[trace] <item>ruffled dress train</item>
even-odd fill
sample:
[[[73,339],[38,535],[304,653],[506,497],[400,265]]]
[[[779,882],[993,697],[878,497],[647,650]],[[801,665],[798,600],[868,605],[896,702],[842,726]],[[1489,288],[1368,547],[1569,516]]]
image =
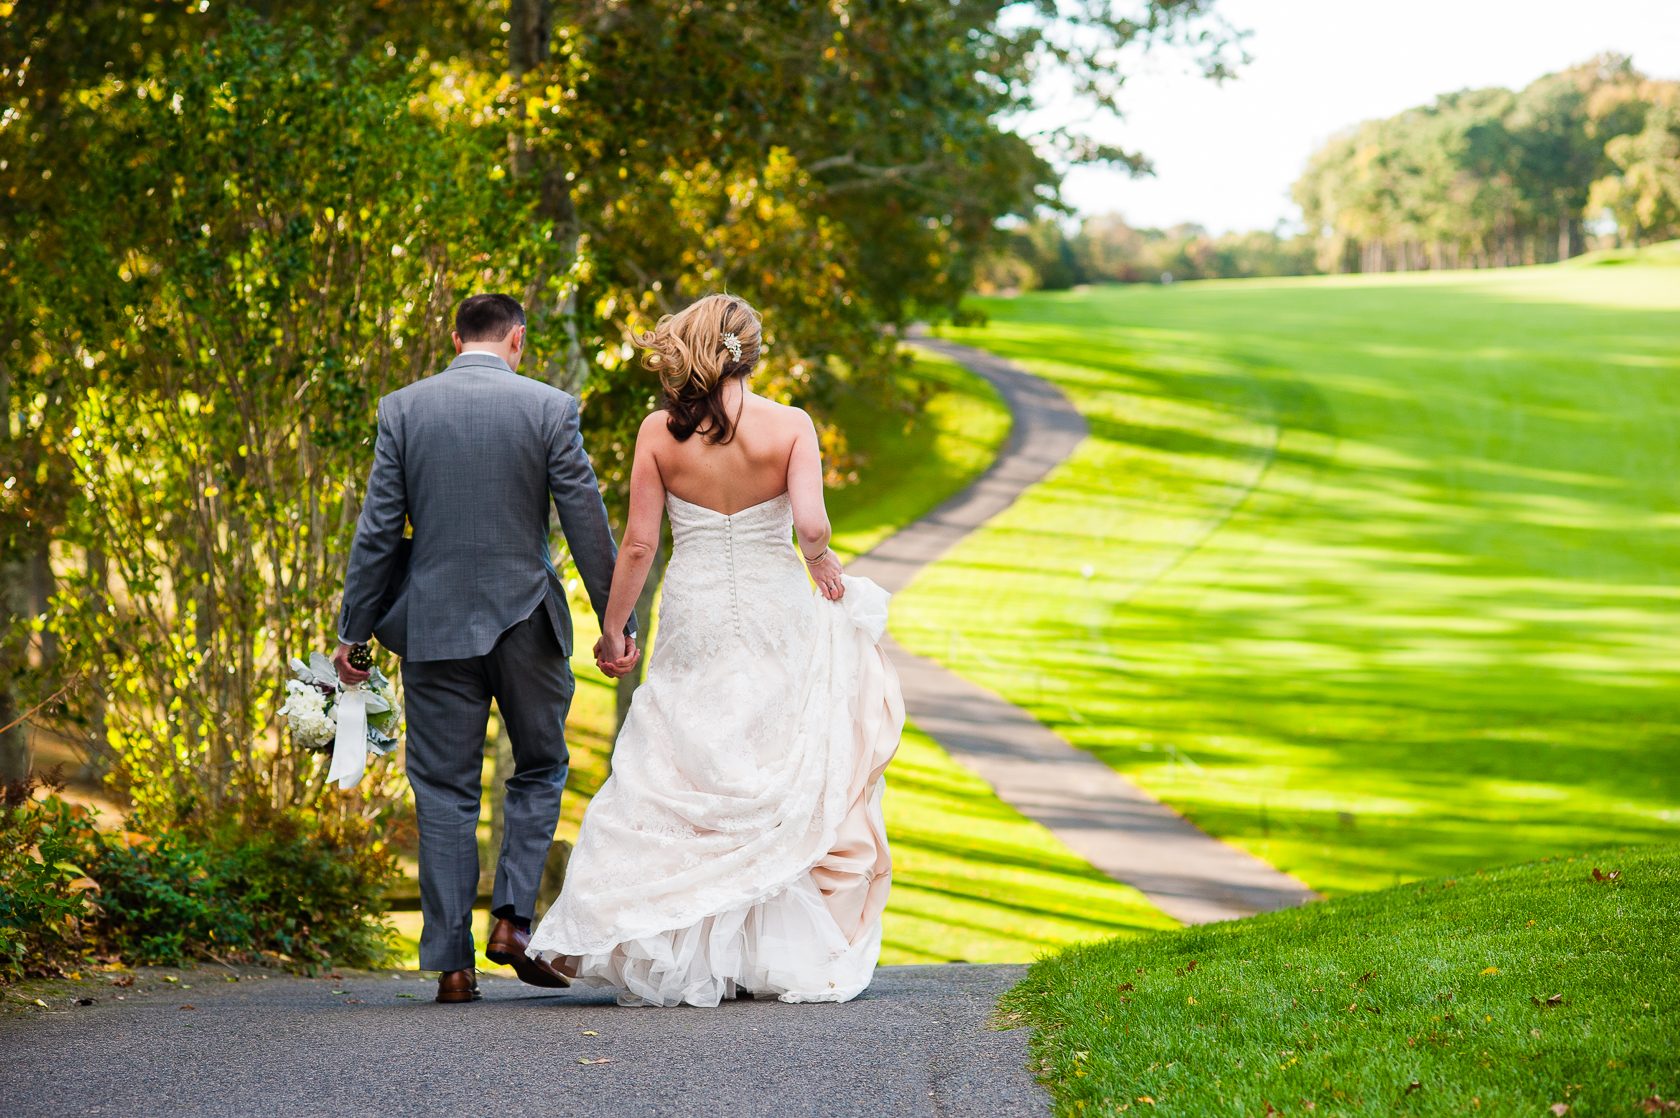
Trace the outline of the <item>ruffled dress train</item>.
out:
[[[886,625],[888,595],[870,580],[846,577],[843,600],[831,603],[813,591],[791,538],[791,503],[786,494],[730,516],[667,496],[675,549],[666,577],[656,647],[615,747],[612,774],[587,810],[560,897],[533,932],[530,953],[567,962],[585,986],[618,988],[620,1004],[713,1006],[743,990],[796,1002],[850,1000],[868,986],[878,959],[892,868],[882,813],[885,768],[896,750],[905,718],[897,676],[878,643]]]

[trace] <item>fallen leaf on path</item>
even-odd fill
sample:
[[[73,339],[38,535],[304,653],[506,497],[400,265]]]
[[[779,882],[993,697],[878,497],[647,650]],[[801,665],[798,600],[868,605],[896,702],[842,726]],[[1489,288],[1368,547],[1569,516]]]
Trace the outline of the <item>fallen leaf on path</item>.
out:
[[[1551,996],[1543,1001],[1536,996],[1531,995],[1531,1001],[1537,1006],[1544,1008],[1548,1008],[1555,1007],[1563,1003],[1563,995],[1560,993]]]
[[[48,1008],[47,1003],[39,998],[35,998],[31,1003],[42,1008]]]
[[[91,1006],[96,1004],[96,999],[89,997],[83,997],[75,1000],[74,1004],[78,1006]]]
[[[110,985],[117,987],[132,987],[135,981],[133,975],[125,975],[112,979]]]
[[[1302,1102],[1303,1108],[1308,1111],[1312,1111],[1316,1109],[1316,1103],[1311,1100],[1307,1100],[1303,1099]]]
[[[1423,1085],[1422,1085],[1421,1081],[1412,1081],[1407,1086],[1404,1093],[1408,1095],[1413,1092],[1421,1089]]]
[[[1362,985],[1370,980],[1374,975],[1374,971],[1368,971],[1355,980],[1355,985]]]
[[[197,1008],[191,1005],[184,1005],[180,1006],[180,1010],[193,1010]]]
[[[1489,966],[1481,971],[1480,974],[1485,976],[1490,975],[1497,975],[1501,971],[1495,966]]]
[[[587,1065],[602,1064],[612,1062],[610,1058],[591,1059],[581,1058],[579,1064]]]
[[[1554,1104],[1548,1108],[1550,1112],[1560,1118],[1570,1112],[1570,1107],[1565,1103],[1560,1102]]]
[[[1680,1100],[1665,1100],[1659,1095],[1653,1095],[1640,1101],[1640,1109],[1643,1114],[1659,1114],[1680,1111]]]
[[[589,1036],[595,1036],[600,1035],[595,1031],[585,1031],[580,1035]]]
[[[1154,1100],[1151,1096],[1138,1096],[1136,1100],[1138,1102],[1145,1103],[1152,1106],[1156,1105]]]
[[[1612,882],[1620,878],[1622,870],[1613,870],[1608,873],[1604,873],[1599,869],[1595,867],[1592,871],[1593,878],[1596,882],[1605,883]]]
[[[1135,984],[1129,982],[1121,984],[1117,987],[1117,992],[1127,992],[1135,990]]]
[[[1278,1112],[1269,1101],[1264,1101],[1264,1114],[1269,1118],[1277,1114]]]
[[[360,999],[351,998],[347,999],[345,1004],[361,1004]]]

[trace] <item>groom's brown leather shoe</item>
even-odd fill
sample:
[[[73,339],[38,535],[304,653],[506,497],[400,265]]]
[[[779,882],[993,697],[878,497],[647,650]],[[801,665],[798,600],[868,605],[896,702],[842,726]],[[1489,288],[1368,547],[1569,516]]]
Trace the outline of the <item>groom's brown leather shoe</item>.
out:
[[[530,940],[530,932],[504,917],[498,921],[491,934],[485,950],[486,957],[493,962],[512,967],[523,982],[539,987],[562,988],[570,986],[570,980],[545,959],[528,957],[526,950]]]
[[[476,971],[472,968],[445,972],[440,975],[437,995],[435,1000],[440,1003],[468,1002],[480,1000],[481,996],[476,979]]]

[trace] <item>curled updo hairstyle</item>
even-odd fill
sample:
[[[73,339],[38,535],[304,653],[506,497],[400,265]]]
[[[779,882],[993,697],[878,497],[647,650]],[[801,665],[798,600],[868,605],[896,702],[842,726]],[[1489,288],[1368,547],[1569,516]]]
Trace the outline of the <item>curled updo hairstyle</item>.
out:
[[[675,315],[662,316],[652,331],[634,336],[635,343],[646,351],[640,360],[645,368],[658,374],[663,388],[668,430],[680,443],[699,431],[707,445],[728,444],[735,435],[735,422],[723,404],[723,386],[731,379],[750,375],[761,354],[761,317],[751,305],[734,296],[715,294],[702,298]],[[733,335],[741,347],[738,359],[725,342],[725,335]]]

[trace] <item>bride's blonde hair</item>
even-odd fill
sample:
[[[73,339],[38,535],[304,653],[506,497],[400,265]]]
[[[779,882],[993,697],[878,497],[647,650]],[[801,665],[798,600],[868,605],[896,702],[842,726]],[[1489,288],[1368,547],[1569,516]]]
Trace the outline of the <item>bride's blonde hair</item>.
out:
[[[660,318],[652,331],[633,335],[634,343],[646,351],[640,359],[643,367],[659,375],[664,393],[668,429],[678,441],[684,441],[698,430],[707,444],[729,443],[735,434],[735,424],[723,405],[722,388],[729,379],[750,375],[761,354],[761,314],[741,298],[715,293],[701,299],[676,314]]]

